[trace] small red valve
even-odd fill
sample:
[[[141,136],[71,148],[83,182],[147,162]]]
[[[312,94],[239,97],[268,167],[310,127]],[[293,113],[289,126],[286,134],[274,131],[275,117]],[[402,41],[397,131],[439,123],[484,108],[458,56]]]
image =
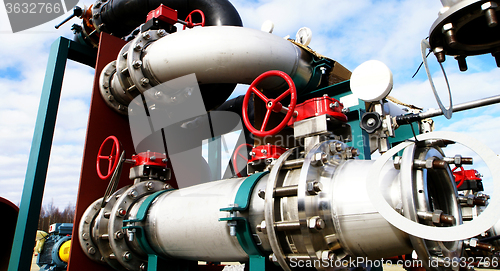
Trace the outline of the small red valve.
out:
[[[347,122],[347,117],[342,111],[344,107],[342,103],[335,99],[327,96],[321,96],[323,97],[318,97],[307,100],[304,102],[297,105],[295,110],[297,113],[297,115],[292,116],[287,125],[290,126],[295,122],[300,121],[305,119],[322,115],[326,114],[341,122]]]
[[[256,147],[252,149],[250,162],[254,162],[269,159],[278,159],[281,155],[287,151],[287,149],[279,146],[268,144],[264,145],[261,145]]]
[[[134,163],[132,166],[133,167],[141,165],[157,166],[166,167],[167,165],[167,161],[168,161],[165,154],[162,154],[157,152],[153,152],[147,151],[148,152],[143,152],[132,156],[132,159]]]
[[[294,114],[297,98],[295,84],[289,75],[284,72],[276,70],[272,70],[264,73],[259,76],[253,81],[245,95],[242,108],[242,112],[243,120],[247,128],[251,133],[261,137],[271,135],[275,135],[283,129]],[[289,88],[275,99],[268,99],[263,93],[256,88],[264,79],[275,76],[283,78],[288,85]],[[257,97],[263,100],[266,105],[267,110],[263,121],[260,130],[258,130],[250,123],[248,115],[248,104],[252,93]],[[281,123],[274,128],[266,132],[266,127],[269,121],[272,112],[281,112],[286,114]],[[282,106],[281,101],[288,96],[290,96],[290,103],[288,107]]]
[[[458,167],[454,167],[452,171],[455,178],[455,182],[457,183],[457,188],[460,188],[466,180],[468,181],[472,180],[481,181],[480,175],[477,170],[472,169],[468,170],[463,170],[465,169],[462,166]],[[459,167],[461,171],[456,171]]]
[[[185,20],[185,21],[187,24],[183,26],[183,30],[187,29],[186,28],[186,27],[191,28],[198,26],[204,27],[205,25],[205,18],[204,14],[201,10],[197,9],[195,10],[194,10],[190,13],[188,15]],[[193,19],[192,16],[197,13],[201,16],[201,22],[197,23],[193,23]]]
[[[103,180],[107,180],[112,175],[118,164],[121,151],[121,144],[115,136],[109,136],[104,140],[99,149],[97,157],[96,166],[98,176]],[[108,164],[107,173],[105,174],[102,173],[100,164],[102,160],[107,160]],[[110,143],[111,145],[111,151],[109,155],[103,155],[102,152]]]
[[[148,13],[146,21],[148,21],[154,18],[172,25],[176,24],[178,21],[178,15],[177,11],[162,4],[159,7],[153,10]]]

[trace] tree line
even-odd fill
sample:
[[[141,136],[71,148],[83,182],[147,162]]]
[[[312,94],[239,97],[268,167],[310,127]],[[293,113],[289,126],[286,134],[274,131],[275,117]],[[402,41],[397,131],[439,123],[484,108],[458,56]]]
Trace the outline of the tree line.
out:
[[[59,209],[59,207],[55,206],[53,201],[48,204],[43,206],[42,206],[38,222],[38,230],[42,230],[48,233],[50,224],[59,223],[73,223],[75,212],[75,205],[69,204],[62,210]]]

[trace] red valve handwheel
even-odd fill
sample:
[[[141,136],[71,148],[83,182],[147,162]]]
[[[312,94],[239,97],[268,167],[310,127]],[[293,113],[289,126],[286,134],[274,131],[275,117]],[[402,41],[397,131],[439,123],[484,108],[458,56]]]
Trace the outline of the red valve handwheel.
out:
[[[465,180],[465,171],[463,167],[461,166],[459,167],[455,167],[452,171],[455,175],[456,174],[460,176],[457,186],[458,189],[464,182]],[[459,168],[460,168],[460,171],[456,172],[454,171],[458,169]]]
[[[293,81],[289,75],[284,72],[276,70],[272,70],[264,73],[259,76],[253,81],[245,95],[242,108],[243,121],[250,132],[258,136],[262,137],[270,135],[274,135],[281,131],[285,127],[292,116],[293,116],[297,100],[296,88]],[[255,87],[263,80],[273,76],[277,76],[282,78],[285,80],[289,87],[285,92],[275,99],[269,99]],[[265,102],[267,110],[260,130],[256,130],[250,122],[248,116],[248,105],[252,92],[254,94]],[[265,130],[270,118],[271,112],[283,112],[287,110],[285,117],[279,125],[268,131]],[[284,107],[280,102],[282,100],[290,94],[290,103],[288,107]]]
[[[183,26],[183,30],[187,29],[185,27],[192,28],[196,26],[200,26],[200,24],[203,28],[205,25],[205,18],[204,14],[201,10],[197,9],[195,10],[194,10],[190,13],[188,15],[185,20],[185,22],[188,24]],[[192,15],[196,13],[199,13],[201,17],[202,21],[199,23],[193,23],[192,20]]]
[[[104,140],[99,149],[97,157],[96,167],[98,176],[103,180],[107,179],[112,175],[118,164],[121,151],[120,143],[115,136],[109,136]],[[108,160],[108,171],[106,175],[102,174],[100,165],[100,161],[105,159]],[[109,155],[103,155],[102,152],[105,146],[108,142],[112,142],[112,146],[111,151]]]
[[[248,162],[248,158],[240,152],[243,147],[248,148],[248,147],[252,148],[252,145],[245,143],[243,144],[242,144],[236,148],[233,154],[232,161],[233,167],[238,177],[243,177],[240,173],[240,171],[237,166],[237,161],[238,157],[240,157],[247,162]],[[247,149],[244,150],[247,151]]]

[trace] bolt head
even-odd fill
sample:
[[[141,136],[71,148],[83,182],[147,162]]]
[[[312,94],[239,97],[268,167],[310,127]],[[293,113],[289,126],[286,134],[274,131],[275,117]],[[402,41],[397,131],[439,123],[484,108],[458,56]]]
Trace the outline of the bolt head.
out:
[[[167,34],[167,32],[163,29],[161,29],[157,31],[157,34],[161,37],[168,35]]]
[[[120,208],[117,212],[116,216],[117,215],[119,217],[124,217],[127,213],[127,211],[123,209]]]
[[[481,9],[484,11],[491,8],[497,8],[498,6],[498,4],[494,2],[487,2],[481,5]]]
[[[123,255],[123,260],[126,261],[130,261],[132,259],[132,255],[131,253],[127,251],[127,253],[126,251]]]
[[[443,32],[445,32],[453,29],[454,27],[452,23],[448,23],[442,26],[444,27],[442,28]]]
[[[151,182],[147,182],[146,185],[147,190],[152,190],[153,188],[153,183]]]
[[[395,156],[393,162],[395,169],[400,170],[400,169],[402,158],[401,156]]]
[[[124,235],[125,234],[121,231],[117,231],[115,234],[114,238],[115,236],[115,240],[116,239],[118,240],[123,239]]]
[[[129,192],[129,196],[133,198],[136,198],[138,196],[138,192],[135,190],[133,190]]]
[[[332,251],[326,250],[325,250],[321,252],[321,258],[323,261],[327,261],[332,260],[334,259],[335,255]]]
[[[260,225],[257,226],[257,230],[265,234],[267,234],[266,224],[265,220],[261,222]]]
[[[150,82],[151,81],[147,78],[142,78],[141,81],[141,85],[144,86],[148,85]]]
[[[145,40],[149,40],[151,37],[150,33],[148,32],[144,32],[146,33],[142,33],[144,34],[142,35]]]
[[[321,230],[325,227],[325,223],[323,219],[322,220],[319,216],[316,216],[309,218],[308,223],[308,227],[311,229],[317,230]]]
[[[135,61],[134,61],[132,65],[133,65],[134,68],[137,69],[141,67],[143,63],[141,62],[143,61],[137,60]]]
[[[94,255],[96,253],[96,249],[93,247],[89,247],[87,251],[90,255]]]
[[[477,238],[471,238],[469,241],[469,246],[472,247],[477,247],[478,243],[479,243]]]
[[[308,182],[307,185],[307,192],[311,195],[317,195],[322,190],[323,186],[320,182],[315,181],[313,182]]]

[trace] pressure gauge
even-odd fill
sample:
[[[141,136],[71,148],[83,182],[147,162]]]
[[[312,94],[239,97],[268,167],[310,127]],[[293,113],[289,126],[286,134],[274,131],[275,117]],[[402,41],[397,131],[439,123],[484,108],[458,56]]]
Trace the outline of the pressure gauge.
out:
[[[376,60],[369,60],[357,67],[352,73],[350,81],[350,88],[354,95],[366,102],[372,102],[384,99],[390,92],[393,86],[393,78],[392,73],[388,67],[383,62]]]
[[[261,29],[261,31],[265,32],[272,33],[274,28],[274,24],[271,20],[267,20],[262,24]]]
[[[312,30],[307,27],[303,27],[299,29],[296,35],[296,39],[295,40],[296,42],[305,46],[308,46],[311,41],[312,37]]]

